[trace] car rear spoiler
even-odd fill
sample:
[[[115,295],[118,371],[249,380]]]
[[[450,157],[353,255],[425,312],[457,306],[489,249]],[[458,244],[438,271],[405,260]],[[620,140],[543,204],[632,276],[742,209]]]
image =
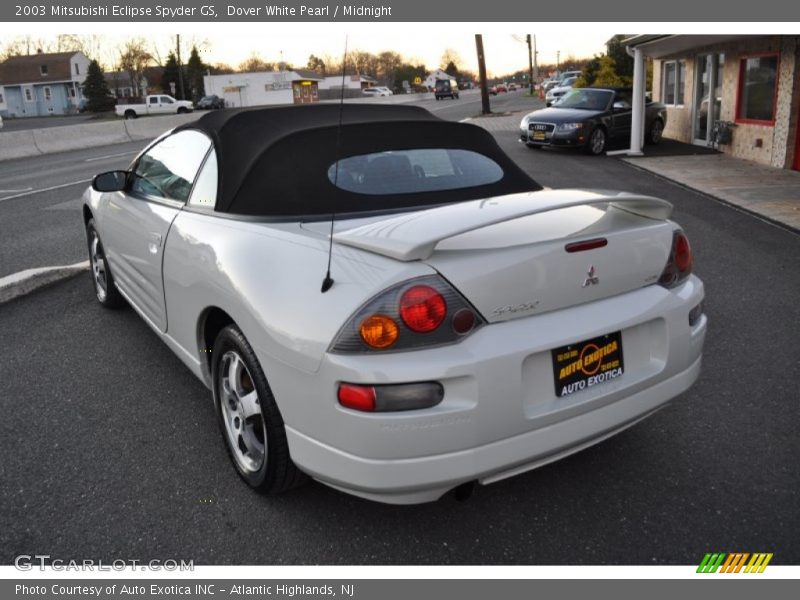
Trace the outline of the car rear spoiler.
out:
[[[668,219],[672,212],[672,204],[666,201],[647,196],[624,193],[575,189],[565,190],[552,190],[524,193],[452,204],[405,214],[334,234],[335,242],[389,257],[402,261],[424,260],[430,256],[440,241],[474,230],[522,217],[575,206],[586,205],[609,204],[626,211],[643,217],[658,220]]]

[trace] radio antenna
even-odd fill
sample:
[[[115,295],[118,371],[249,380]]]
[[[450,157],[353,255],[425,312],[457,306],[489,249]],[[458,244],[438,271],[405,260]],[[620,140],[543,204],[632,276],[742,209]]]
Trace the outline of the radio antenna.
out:
[[[338,183],[339,161],[341,145],[341,132],[343,117],[343,111],[345,87],[346,62],[347,56],[348,37],[346,34],[342,67],[342,81],[340,97],[339,116],[336,140],[336,144],[334,174],[334,186],[338,191]],[[335,192],[334,199],[332,206],[329,236],[329,244],[326,277],[322,280],[321,293],[325,293],[333,286],[334,282],[331,276],[331,269],[333,241],[335,217],[335,199],[339,192]]]

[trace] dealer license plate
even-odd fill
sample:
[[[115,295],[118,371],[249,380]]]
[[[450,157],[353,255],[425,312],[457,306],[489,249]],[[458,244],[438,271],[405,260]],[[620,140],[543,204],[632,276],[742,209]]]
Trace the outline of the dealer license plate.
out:
[[[565,397],[575,393],[620,377],[624,371],[623,353],[622,349],[621,332],[618,331],[578,343],[552,350],[552,357],[556,396]]]

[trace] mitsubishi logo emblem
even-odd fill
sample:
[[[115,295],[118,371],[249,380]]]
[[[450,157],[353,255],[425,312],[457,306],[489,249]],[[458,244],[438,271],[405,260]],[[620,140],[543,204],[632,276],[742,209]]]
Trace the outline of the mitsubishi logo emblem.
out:
[[[599,283],[599,278],[595,275],[596,271],[593,265],[590,265],[589,269],[587,272],[587,276],[583,282],[582,287],[587,287],[591,285],[595,285]]]

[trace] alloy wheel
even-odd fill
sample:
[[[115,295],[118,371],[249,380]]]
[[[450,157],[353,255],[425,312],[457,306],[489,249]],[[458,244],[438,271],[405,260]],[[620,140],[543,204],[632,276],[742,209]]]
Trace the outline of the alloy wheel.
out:
[[[235,351],[229,350],[222,357],[220,365],[219,386],[220,408],[225,428],[225,433],[234,458],[239,466],[244,472],[253,473],[261,469],[267,457],[267,440],[265,424],[261,410],[260,401],[251,376],[241,356]]]
[[[107,268],[102,246],[96,231],[92,230],[90,245],[90,260],[96,292],[99,301],[104,302],[108,293]]]

